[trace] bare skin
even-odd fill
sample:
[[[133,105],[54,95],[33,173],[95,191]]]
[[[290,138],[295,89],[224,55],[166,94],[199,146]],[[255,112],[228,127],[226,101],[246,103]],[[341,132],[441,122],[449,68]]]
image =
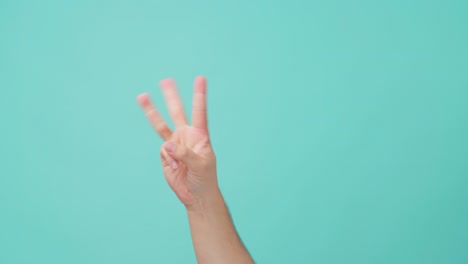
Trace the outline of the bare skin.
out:
[[[192,125],[188,124],[183,105],[178,93],[174,79],[165,79],[160,82],[161,89],[163,94],[171,117],[175,125],[175,129],[171,130],[163,119],[150,99],[149,95],[145,93],[138,96],[137,100],[154,129],[161,137],[165,141],[160,148],[160,154],[163,170],[166,180],[179,199],[185,206],[189,220],[193,243],[198,263],[205,264],[255,263],[241,241],[234,227],[223,197],[219,188],[217,179],[216,158],[210,140],[207,122],[206,79],[199,75],[194,82],[194,91],[192,107]]]

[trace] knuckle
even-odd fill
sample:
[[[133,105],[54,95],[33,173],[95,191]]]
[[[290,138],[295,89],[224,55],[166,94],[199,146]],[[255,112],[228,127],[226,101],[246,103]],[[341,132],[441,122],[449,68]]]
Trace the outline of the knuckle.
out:
[[[162,154],[163,156],[163,154],[165,151],[164,147],[162,144],[159,150],[161,156]]]
[[[173,118],[176,119],[185,119],[185,114],[183,109],[181,108],[176,108],[175,110],[174,108],[173,114]]]
[[[169,133],[170,133],[170,130],[167,125],[163,124],[158,124],[160,125],[156,126],[156,128],[155,128],[158,133],[162,135]]]

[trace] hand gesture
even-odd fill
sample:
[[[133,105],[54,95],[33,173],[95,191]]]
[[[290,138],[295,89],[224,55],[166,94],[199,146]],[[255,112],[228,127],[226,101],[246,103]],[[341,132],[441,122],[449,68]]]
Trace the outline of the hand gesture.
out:
[[[206,89],[206,79],[199,75],[194,82],[194,89],[192,111],[192,125],[188,124],[183,105],[177,91],[175,82],[171,79],[165,79],[159,82],[171,117],[175,125],[175,129],[171,130],[151,101],[147,93],[140,94],[137,99],[153,128],[161,137],[165,141],[160,148],[160,154],[164,175],[169,185],[183,204],[187,207],[191,206],[202,200],[208,196],[219,191],[218,186],[216,172],[216,159],[210,141],[207,124]]]

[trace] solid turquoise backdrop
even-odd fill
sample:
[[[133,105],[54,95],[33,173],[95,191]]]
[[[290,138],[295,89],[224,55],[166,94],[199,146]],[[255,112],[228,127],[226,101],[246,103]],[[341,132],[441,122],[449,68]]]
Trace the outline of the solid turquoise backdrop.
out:
[[[0,263],[70,264],[171,263],[195,263],[185,211],[167,185],[162,174],[158,150],[163,141],[154,134],[135,101],[136,94],[149,91],[167,118],[167,113],[157,84],[162,78],[173,77],[178,81],[183,101],[190,106],[193,78],[200,74],[208,77],[209,123],[214,147],[218,157],[220,184],[242,239],[258,263],[337,263],[419,263],[462,264],[468,260],[468,1],[335,1],[44,1],[0,0],[0,144]]]

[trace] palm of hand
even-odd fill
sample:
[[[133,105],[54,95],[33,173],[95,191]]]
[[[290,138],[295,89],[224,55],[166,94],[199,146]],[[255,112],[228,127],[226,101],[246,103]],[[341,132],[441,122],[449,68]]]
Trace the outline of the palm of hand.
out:
[[[200,192],[203,185],[204,175],[200,175],[200,173],[204,173],[191,168],[190,170],[185,164],[178,164],[178,168],[174,169],[173,164],[174,160],[166,153],[164,149],[161,149],[160,153],[163,171],[166,179],[169,185],[173,190],[181,201],[186,204],[195,199],[194,195],[196,195]],[[176,143],[185,145],[195,153],[203,157],[212,158],[214,156],[208,135],[206,131],[189,126],[185,126],[176,129],[169,140]]]
[[[206,106],[206,79],[200,76],[195,79],[194,90],[192,116],[192,126],[188,125],[184,112],[182,103],[178,95],[175,83],[172,79],[166,79],[160,82],[162,90],[170,115],[174,122],[176,129],[172,131],[154,106],[149,97],[146,93],[140,95],[136,98],[145,112],[148,119],[157,133],[166,141],[160,149],[160,154],[164,175],[169,185],[184,204],[187,205],[194,201],[204,190],[216,184],[216,167],[215,156],[211,147],[207,125]],[[174,153],[167,151],[168,145],[177,146],[177,151]]]

